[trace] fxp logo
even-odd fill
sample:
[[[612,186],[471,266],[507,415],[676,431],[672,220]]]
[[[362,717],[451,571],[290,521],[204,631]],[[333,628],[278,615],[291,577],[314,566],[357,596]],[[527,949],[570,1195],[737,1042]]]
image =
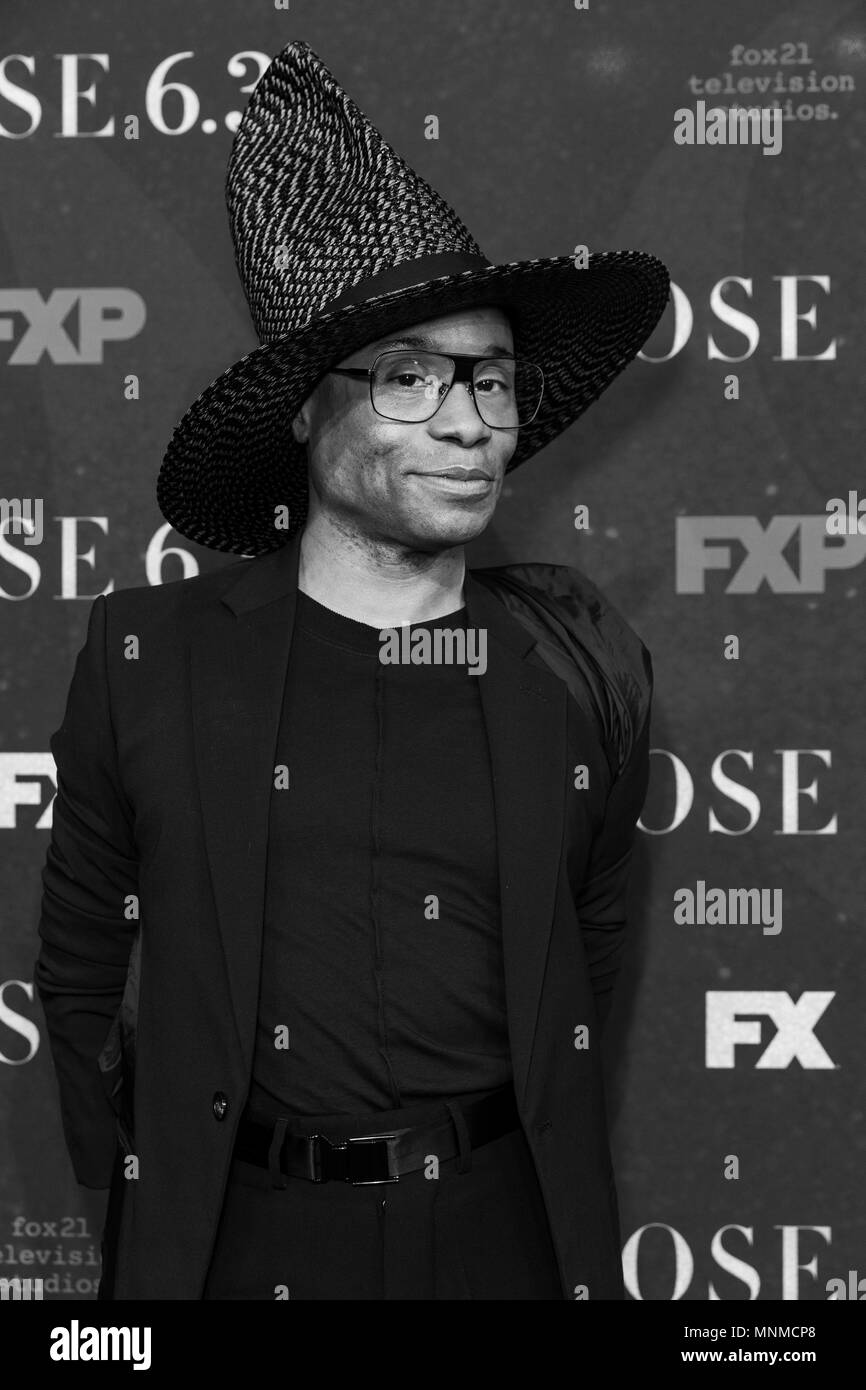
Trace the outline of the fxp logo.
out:
[[[676,519],[675,544],[676,571],[675,592],[679,594],[706,594],[708,574],[713,570],[725,574],[724,594],[747,595],[757,594],[764,583],[772,594],[794,594],[825,593],[827,572],[852,570],[866,561],[866,534],[828,534],[826,513],[815,515],[780,515],[772,517],[765,528],[755,516],[681,516]]]
[[[797,1060],[804,1069],[834,1069],[836,1065],[814,1033],[815,1026],[834,997],[834,991],[804,991],[796,1003],[786,991],[707,991],[706,996],[706,1068],[733,1069],[737,1063],[736,1048],[760,1046],[764,1048],[753,1063],[755,1069],[785,1069]],[[762,1020],[767,1018],[774,1023],[777,1031],[768,1040],[764,1032]]]
[[[6,360],[9,366],[33,366],[46,356],[56,365],[97,365],[103,363],[105,342],[126,341],[139,334],[146,320],[146,304],[137,292],[120,287],[79,289],[54,289],[45,300],[38,290],[27,288],[0,290],[0,342],[14,342],[15,346]],[[66,321],[77,306],[75,337],[67,330]],[[15,315],[24,320],[23,332],[15,326]]]

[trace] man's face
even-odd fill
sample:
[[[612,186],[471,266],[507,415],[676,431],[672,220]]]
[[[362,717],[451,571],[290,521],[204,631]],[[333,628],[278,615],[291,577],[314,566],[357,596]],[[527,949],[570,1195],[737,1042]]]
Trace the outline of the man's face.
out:
[[[466,543],[485,530],[497,505],[506,467],[518,444],[518,431],[490,428],[480,417],[465,385],[456,381],[433,417],[421,423],[405,423],[382,418],[371,405],[369,382],[327,374],[317,386],[294,420],[295,438],[309,441],[310,517],[324,510],[340,529],[375,541],[396,543],[431,552]],[[499,356],[513,353],[513,337],[505,312],[491,306],[452,313],[397,330],[353,353],[337,365],[368,368],[380,351],[406,346],[474,356]],[[482,470],[488,480],[460,481],[433,475],[455,467]]]

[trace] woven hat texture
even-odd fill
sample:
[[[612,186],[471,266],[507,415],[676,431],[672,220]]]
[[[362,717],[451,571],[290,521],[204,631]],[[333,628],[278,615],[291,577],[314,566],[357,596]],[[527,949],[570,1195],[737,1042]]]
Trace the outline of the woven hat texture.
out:
[[[520,430],[509,472],[523,464],[582,415],[633,359],[660,319],[669,295],[669,271],[655,256],[635,250],[590,252],[588,266],[579,270],[570,255],[492,265],[449,204],[397,154],[341,87],[307,43],[291,42],[275,57],[252,93],[231,147],[225,192],[237,266],[260,344],[212,381],[184,414],[173,431],[157,480],[157,500],[164,517],[186,538],[216,550],[255,556],[277,548],[304,523],[307,509],[307,448],[293,439],[291,420],[325,372],[366,344],[401,326],[478,305],[500,305],[511,318],[515,354],[534,361],[545,373],[544,399],[535,421]],[[274,522],[286,507],[290,518],[287,530]]]

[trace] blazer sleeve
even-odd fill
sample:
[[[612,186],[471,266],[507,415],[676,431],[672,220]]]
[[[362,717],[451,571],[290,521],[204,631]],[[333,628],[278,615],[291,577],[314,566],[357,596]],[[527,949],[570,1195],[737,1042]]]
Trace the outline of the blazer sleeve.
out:
[[[649,651],[641,644],[640,678],[631,688],[638,693],[635,715],[635,730],[629,754],[608,791],[601,828],[594,837],[583,879],[575,899],[600,1026],[604,1030],[621,961],[627,927],[627,891],[638,820],[646,798],[649,780],[650,725],[652,701],[652,667]]]
[[[77,1181],[88,1188],[109,1187],[117,1145],[115,1114],[97,1061],[121,1003],[131,949],[138,923],[125,915],[127,895],[138,893],[138,878],[132,809],[121,787],[110,707],[106,654],[107,609],[105,596],[99,595],[92,604],[85,643],[77,657],[62,724],[49,742],[58,773],[52,832],[42,876],[43,892],[38,932],[42,940],[33,976],[45,1018],[59,1089],[64,1134]]]

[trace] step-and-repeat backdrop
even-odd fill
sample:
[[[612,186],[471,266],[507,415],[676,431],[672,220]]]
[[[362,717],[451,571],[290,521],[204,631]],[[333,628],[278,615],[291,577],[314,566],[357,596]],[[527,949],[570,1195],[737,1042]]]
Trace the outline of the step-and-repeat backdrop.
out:
[[[0,1276],[42,1276],[46,1298],[94,1298],[105,1195],[78,1187],[63,1145],[53,1069],[33,977],[41,883],[55,788],[49,736],[58,727],[93,596],[126,586],[171,583],[234,561],[189,543],[166,525],[155,503],[155,478],[174,423],[209,380],[257,343],[235,269],[223,195],[232,133],[256,80],[287,41],[305,38],[396,149],[451,202],[494,262],[619,247],[650,250],[671,269],[672,299],[640,357],[576,425],[510,479],[491,527],[469,552],[470,565],[542,560],[578,565],[609,595],[652,650],[656,679],[650,786],[635,848],[630,936],[605,1050],[627,1293],[638,1300],[822,1299],[850,1295],[866,1270],[863,1008],[864,850],[863,593],[866,523],[863,263],[866,15],[860,2],[542,0],[530,5],[487,0],[303,0],[114,6],[102,0],[37,7],[5,0],[0,38],[0,967]],[[729,113],[751,106],[767,114],[743,122]]]

